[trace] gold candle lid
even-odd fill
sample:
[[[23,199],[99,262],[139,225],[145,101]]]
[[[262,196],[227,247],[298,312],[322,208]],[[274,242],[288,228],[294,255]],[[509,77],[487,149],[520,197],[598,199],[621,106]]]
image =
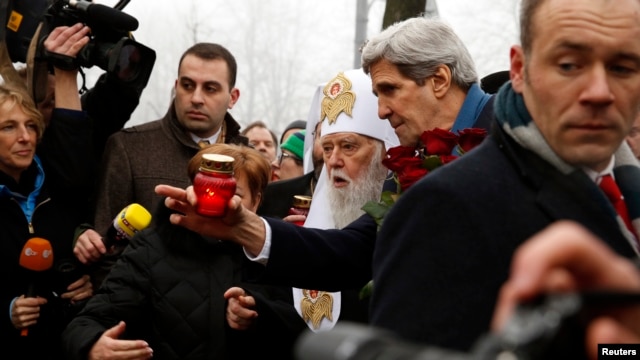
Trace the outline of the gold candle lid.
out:
[[[224,173],[226,174],[233,173],[233,166],[234,158],[230,156],[219,154],[203,154],[202,156],[201,163],[199,169],[201,171],[207,172]]]
[[[312,198],[311,196],[301,195],[294,195],[293,204],[294,207],[307,209],[310,208]]]

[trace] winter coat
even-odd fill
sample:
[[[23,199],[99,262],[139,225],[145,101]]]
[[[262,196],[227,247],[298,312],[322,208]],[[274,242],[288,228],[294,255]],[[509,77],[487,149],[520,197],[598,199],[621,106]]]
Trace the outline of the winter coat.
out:
[[[0,292],[0,306],[4,315],[2,323],[3,347],[8,354],[20,354],[20,359],[63,359],[59,349],[60,334],[70,319],[81,306],[82,302],[74,304],[59,297],[68,285],[81,278],[83,269],[72,254],[72,244],[75,227],[80,223],[82,214],[77,204],[55,190],[48,187],[40,161],[36,156],[30,167],[21,174],[20,184],[4,173],[0,172],[0,233],[2,251],[0,251],[0,271],[3,275],[3,282]],[[28,328],[28,336],[21,336],[21,331],[13,327],[10,312],[12,301],[21,295],[27,294],[30,285],[34,287],[36,295],[47,299],[48,303],[42,306],[37,324]],[[49,241],[52,247],[54,263],[51,269],[44,271],[34,271],[23,268],[18,260],[25,244],[31,237],[39,237]]]
[[[157,224],[137,234],[112,268],[102,286],[80,314],[70,324],[62,336],[68,359],[86,359],[87,353],[103,332],[122,321],[126,323],[125,339],[141,339],[147,341],[154,352],[153,359],[244,359],[254,356],[261,358],[290,358],[294,341],[300,332],[306,327],[290,304],[290,289],[263,286],[249,281],[260,276],[261,266],[247,260],[241,247],[233,243],[204,238],[184,228],[170,224],[168,220],[169,210],[162,205],[160,211],[154,214]],[[226,301],[222,294],[232,286],[241,286],[256,298],[258,316],[254,328],[244,331],[230,329],[225,319]]]

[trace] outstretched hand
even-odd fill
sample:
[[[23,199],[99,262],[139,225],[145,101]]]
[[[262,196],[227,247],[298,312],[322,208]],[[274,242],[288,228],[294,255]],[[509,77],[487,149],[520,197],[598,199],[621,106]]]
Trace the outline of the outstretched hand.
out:
[[[231,240],[229,236],[232,226],[236,225],[240,220],[243,209],[240,198],[236,195],[229,201],[227,211],[225,217],[209,217],[201,215],[196,212],[197,198],[191,185],[186,189],[182,189],[166,185],[158,185],[155,189],[157,194],[167,197],[164,204],[169,208],[182,214],[172,214],[170,218],[171,223],[185,227],[200,234],[222,239]],[[210,225],[215,223],[215,227]]]
[[[266,230],[263,221],[254,213],[243,206],[241,202],[241,198],[236,195],[229,201],[226,214],[222,217],[209,217],[200,215],[196,211],[197,198],[192,186],[182,189],[167,185],[159,185],[154,189],[157,194],[166,197],[165,206],[179,213],[170,214],[170,223],[181,226],[207,237],[233,241],[243,246],[247,252],[255,256],[259,254],[264,244]]]

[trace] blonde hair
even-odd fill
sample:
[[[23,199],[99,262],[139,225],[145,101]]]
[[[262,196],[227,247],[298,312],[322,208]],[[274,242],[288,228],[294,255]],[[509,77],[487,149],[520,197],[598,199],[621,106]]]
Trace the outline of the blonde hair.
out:
[[[41,139],[44,132],[45,126],[43,116],[37,108],[31,97],[23,92],[25,91],[5,85],[0,85],[0,106],[7,104],[9,105],[9,109],[13,109],[14,106],[19,106],[24,113],[36,123],[38,141]]]

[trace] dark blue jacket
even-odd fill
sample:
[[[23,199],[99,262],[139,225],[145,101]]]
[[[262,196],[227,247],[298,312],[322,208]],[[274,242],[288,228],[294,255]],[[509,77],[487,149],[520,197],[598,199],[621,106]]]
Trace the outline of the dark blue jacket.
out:
[[[499,290],[508,277],[512,256],[517,247],[530,237],[557,220],[566,219],[578,222],[603,239],[616,252],[627,257],[636,257],[634,250],[609,212],[607,199],[590,178],[581,172],[566,177],[537,155],[523,148],[496,126],[489,137],[479,146],[459,159],[423,178],[403,194],[387,216],[378,237],[373,262],[374,285],[371,320],[374,325],[393,330],[405,339],[458,350],[468,350],[479,336],[488,332]]]

